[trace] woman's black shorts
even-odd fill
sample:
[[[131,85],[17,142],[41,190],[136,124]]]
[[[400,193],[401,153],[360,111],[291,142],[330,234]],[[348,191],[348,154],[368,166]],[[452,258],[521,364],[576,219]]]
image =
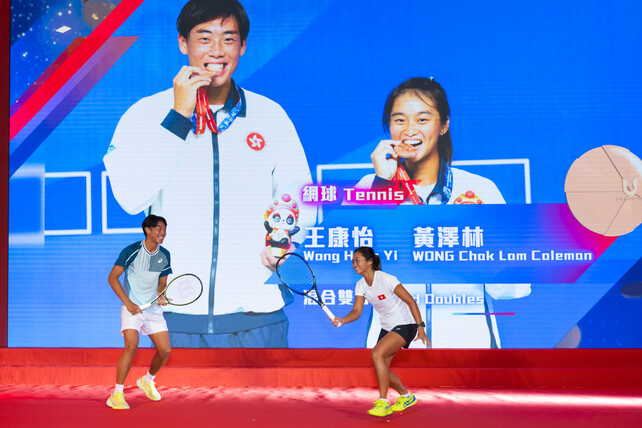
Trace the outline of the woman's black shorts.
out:
[[[395,326],[391,331],[392,331],[402,336],[406,343],[403,347],[407,349],[410,345],[410,344],[416,336],[418,328],[417,324],[408,324],[404,325]],[[381,340],[385,335],[390,332],[382,329],[379,336],[377,342]]]

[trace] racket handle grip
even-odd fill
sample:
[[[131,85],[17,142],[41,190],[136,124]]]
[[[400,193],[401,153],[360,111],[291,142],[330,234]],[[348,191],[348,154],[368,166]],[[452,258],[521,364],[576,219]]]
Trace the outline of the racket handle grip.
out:
[[[322,308],[326,314],[329,318],[331,320],[332,320],[336,317],[335,316],[331,311],[326,305],[323,305]]]
[[[152,303],[147,303],[142,305],[141,305],[138,307],[142,310],[141,311],[146,309],[150,307],[151,307]]]

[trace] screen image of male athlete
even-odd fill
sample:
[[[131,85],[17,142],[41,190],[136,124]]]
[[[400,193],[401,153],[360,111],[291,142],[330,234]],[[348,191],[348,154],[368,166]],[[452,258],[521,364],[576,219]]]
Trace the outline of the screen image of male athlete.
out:
[[[277,284],[266,284],[278,259],[266,244],[267,212],[286,211],[293,215],[288,224],[293,247],[305,237],[304,227],[314,223],[316,212],[298,204],[301,186],[312,182],[306,156],[294,126],[281,106],[269,99],[240,87],[232,78],[246,47],[250,24],[244,7],[237,0],[191,0],[182,8],[177,21],[179,49],[190,61],[175,74],[172,88],[142,99],[129,108],[119,122],[104,161],[115,197],[125,211],[133,215],[143,211],[172,218],[173,233],[164,243],[175,255],[172,262],[174,274],[191,273],[202,279],[205,289],[202,297],[191,305],[173,309],[165,314],[172,343],[175,347],[287,347],[288,320],[282,309],[288,298]]]

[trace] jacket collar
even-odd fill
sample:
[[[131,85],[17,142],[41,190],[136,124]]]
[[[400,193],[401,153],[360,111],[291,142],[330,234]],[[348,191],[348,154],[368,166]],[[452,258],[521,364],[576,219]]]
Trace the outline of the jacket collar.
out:
[[[451,167],[446,163],[444,159],[440,158],[440,164],[437,181],[433,189],[428,198],[429,201],[434,195],[441,195],[441,204],[446,204],[452,196],[453,180]]]
[[[241,117],[246,117],[246,113],[247,107],[245,94],[242,88],[239,86],[232,79],[232,84],[231,89],[226,102],[223,107],[223,109],[229,112],[237,105],[240,98],[241,104],[241,109],[237,115]]]

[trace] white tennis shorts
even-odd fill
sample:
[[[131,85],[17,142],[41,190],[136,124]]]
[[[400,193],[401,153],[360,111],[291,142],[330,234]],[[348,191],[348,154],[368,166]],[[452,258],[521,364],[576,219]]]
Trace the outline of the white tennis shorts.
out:
[[[132,315],[124,305],[121,308],[121,335],[123,335],[123,331],[127,329],[135,329],[141,334],[148,335],[168,330],[166,322],[163,316],[163,307],[156,305],[154,305],[138,314]]]

